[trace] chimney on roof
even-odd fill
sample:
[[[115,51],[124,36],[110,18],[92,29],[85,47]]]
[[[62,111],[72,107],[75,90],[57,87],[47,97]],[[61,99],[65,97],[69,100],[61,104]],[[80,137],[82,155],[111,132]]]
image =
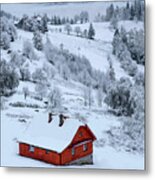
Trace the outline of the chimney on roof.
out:
[[[52,113],[49,113],[48,118],[48,123],[51,123],[52,119]]]
[[[63,114],[60,114],[59,117],[59,127],[61,127],[64,123],[64,118]]]
[[[59,127],[63,126],[65,120],[69,118],[68,116],[63,116],[65,115],[61,114],[59,116]]]

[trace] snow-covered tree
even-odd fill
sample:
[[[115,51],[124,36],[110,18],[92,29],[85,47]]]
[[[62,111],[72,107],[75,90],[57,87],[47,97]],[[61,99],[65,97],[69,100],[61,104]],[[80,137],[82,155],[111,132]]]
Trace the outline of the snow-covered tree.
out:
[[[32,59],[36,59],[36,57],[32,43],[28,40],[26,40],[25,42],[24,40],[23,47],[23,55],[29,59],[32,60]]]
[[[92,105],[93,101],[92,88],[91,86],[87,86],[89,87],[85,86],[83,90],[84,106],[88,106],[89,108],[90,109]]]
[[[58,87],[54,87],[50,92],[48,96],[48,111],[51,112],[60,112],[62,109],[62,94],[59,88]]]
[[[9,49],[10,47],[10,36],[6,33],[8,32],[1,32],[0,41],[0,47],[1,47],[5,50]]]
[[[45,73],[47,77],[47,81],[52,80],[54,77],[56,73],[56,71],[53,65],[52,65],[47,62],[46,64],[46,61],[43,65],[43,69],[42,69],[44,73]]]
[[[108,55],[107,60],[109,64],[109,68],[108,68],[106,73],[106,77],[108,81],[115,81],[115,73],[112,62],[110,55],[109,57]]]
[[[107,92],[107,94],[104,101],[109,106],[115,111],[117,111],[120,115],[131,116],[134,112],[134,108],[133,104],[136,103],[132,101],[131,96],[131,92],[132,85],[131,81],[127,78],[122,78],[117,82],[113,83],[109,88]]]
[[[47,77],[45,71],[44,71],[40,68],[38,68],[33,72],[32,77],[33,81],[41,84],[46,84],[47,82]]]
[[[82,34],[84,38],[87,38],[88,36],[88,30],[86,29],[84,29]]]
[[[110,26],[111,25],[113,29],[117,29],[118,27],[118,19],[116,15],[115,15],[111,18],[110,22]]]
[[[90,39],[94,39],[95,34],[95,30],[92,23],[91,22],[89,27],[88,34],[88,38]]]
[[[14,90],[19,84],[19,78],[17,74],[10,64],[8,64],[5,60],[1,60],[0,63],[0,94],[1,96],[6,95],[10,92],[10,93],[14,91]]]
[[[62,77],[66,80],[69,80],[70,78],[70,70],[66,64],[64,64],[62,65],[61,63],[60,68],[60,73]]]
[[[145,83],[144,74],[143,72],[137,72],[135,76],[134,75],[134,80],[135,84],[139,86],[139,85],[144,86]]]
[[[43,33],[47,32],[48,31],[47,22],[48,24],[48,19],[47,14],[44,14],[41,20],[42,20],[41,31]]]
[[[112,3],[106,10],[106,18],[105,16],[106,21],[110,21],[114,14],[114,5]]]
[[[64,26],[64,30],[68,33],[66,34],[70,35],[70,33],[72,30],[72,28],[70,24],[68,23]]]
[[[27,96],[29,95],[29,91],[28,87],[23,87],[23,92],[25,100],[26,100]]]
[[[45,97],[47,93],[47,88],[46,84],[42,83],[36,83],[35,88],[35,90],[37,94],[40,98],[42,101],[43,97]]]
[[[18,68],[19,67],[20,68],[23,63],[22,58],[22,57],[17,51],[13,51],[12,53],[11,51],[11,57],[10,62],[14,68]]]
[[[79,36],[80,32],[81,34],[81,30],[80,26],[76,26],[74,30],[77,36]]]
[[[118,45],[121,41],[120,34],[118,29],[116,29],[114,34],[112,43],[113,47],[113,54],[115,55],[118,50]]]
[[[81,24],[86,23],[89,21],[89,15],[87,11],[82,11],[80,14],[80,20]]]
[[[17,32],[12,20],[7,18],[6,16],[2,16],[1,18],[0,25],[0,31],[4,37],[3,32],[5,34],[6,32],[9,41],[12,42],[17,38]]]
[[[31,73],[30,72],[29,67],[28,67],[25,65],[23,65],[20,69],[20,77],[21,75],[20,79],[23,81],[30,81],[31,77]]]
[[[143,64],[144,66],[145,62],[145,49],[144,36],[144,32],[143,30],[137,31],[132,31],[132,29],[129,33],[129,35],[127,43],[128,48],[131,54],[132,59],[133,59],[139,64]]]
[[[33,39],[34,47],[38,50],[40,51],[43,50],[42,36],[41,35],[39,31],[35,31],[33,34]]]
[[[100,87],[97,89],[96,96],[98,107],[102,107],[103,97],[103,89]]]
[[[80,16],[79,15],[75,15],[74,18],[75,25],[80,19]]]
[[[54,47],[49,38],[48,36],[46,39],[46,42],[44,46],[44,52],[47,60],[53,65],[55,65],[56,61],[57,61],[57,57],[58,57],[60,53],[61,56],[61,54],[56,47]]]

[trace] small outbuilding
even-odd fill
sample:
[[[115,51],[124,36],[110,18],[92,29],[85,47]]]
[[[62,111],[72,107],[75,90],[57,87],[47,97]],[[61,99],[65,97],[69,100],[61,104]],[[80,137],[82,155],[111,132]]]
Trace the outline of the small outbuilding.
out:
[[[68,165],[75,164],[79,165],[84,164],[93,164],[93,141],[97,139],[89,127],[78,120],[69,118],[70,119],[64,119],[64,123],[60,122],[60,117],[55,117],[50,120],[50,116],[48,120],[43,120],[40,118],[33,121],[31,123],[27,130],[22,137],[18,138],[19,148],[19,154],[26,157],[31,158],[42,161],[52,164],[57,165]]]

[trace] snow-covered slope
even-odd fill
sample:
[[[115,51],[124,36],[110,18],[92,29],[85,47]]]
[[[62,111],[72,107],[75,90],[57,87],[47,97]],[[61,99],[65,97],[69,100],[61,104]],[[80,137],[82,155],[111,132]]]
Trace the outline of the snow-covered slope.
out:
[[[73,118],[78,117],[79,114],[83,116],[89,126],[96,136],[97,140],[94,145],[94,164],[80,167],[76,166],[76,168],[86,168],[125,169],[144,169],[144,156],[140,154],[134,154],[130,152],[122,151],[118,151],[109,145],[109,141],[106,132],[113,126],[117,127],[120,126],[120,122],[117,117],[107,112],[108,108],[103,102],[102,107],[98,108],[96,100],[90,109],[84,106],[83,89],[84,86],[80,83],[72,80],[66,81],[59,76],[55,76],[50,85],[52,87],[55,85],[60,88],[63,95],[63,104]],[[2,135],[1,139],[2,147],[1,155],[2,159],[2,166],[47,167],[56,167],[51,165],[26,158],[18,156],[18,147],[17,138],[23,136],[24,133],[30,130],[30,126],[34,121],[38,120],[38,122],[42,121],[45,116],[47,120],[47,112],[44,101],[34,99],[31,95],[35,93],[35,84],[32,82],[24,82],[20,81],[20,83],[15,94],[7,99],[4,110],[2,110],[1,123],[1,130]],[[55,28],[63,28],[63,26],[53,26],[49,25],[49,32],[47,33],[53,45],[59,48],[63,42],[64,49],[68,49],[71,53],[88,58],[93,68],[105,72],[108,68],[109,65],[107,60],[107,56],[110,55],[111,57],[116,76],[116,78],[129,77],[125,71],[121,67],[119,62],[116,57],[112,55],[112,47],[111,43],[113,37],[114,31],[110,29],[109,23],[93,23],[96,33],[95,40],[90,40],[76,36],[75,33],[68,35],[64,32],[55,32]],[[104,12],[106,6],[102,7],[102,3],[89,3],[83,4],[79,3],[76,7],[76,9],[72,7],[72,3],[63,5],[49,6],[42,4],[18,4],[2,5],[2,9],[20,16],[25,12],[33,15],[36,9],[38,13],[47,13],[50,15],[57,13],[57,14],[70,16],[75,14],[82,10],[82,7],[87,8],[93,18],[99,11]],[[33,33],[17,29],[18,37],[15,42],[11,43],[11,50],[20,52],[21,53],[23,49],[23,42],[26,40],[32,41]],[[30,68],[31,73],[35,71],[36,68],[43,68],[44,64],[50,65],[47,61],[43,52],[35,51],[38,59],[28,63]],[[127,29],[135,28],[142,29],[144,24],[140,23],[137,25],[135,22],[127,21],[125,22],[120,22],[119,26],[123,25]],[[24,107],[25,108],[17,107],[12,107],[10,104],[16,103],[21,102],[27,104],[36,104],[40,107],[36,108]],[[22,91],[25,86],[29,87],[30,95],[25,99]],[[10,56],[6,51],[2,50],[2,58],[6,59],[9,63]],[[89,24],[82,24],[84,25],[79,25],[82,30],[88,29]],[[95,98],[97,92],[94,88],[92,94]],[[90,9],[95,4],[97,11]],[[43,42],[45,42],[46,34],[41,36],[43,37]],[[74,30],[75,25],[71,26]]]

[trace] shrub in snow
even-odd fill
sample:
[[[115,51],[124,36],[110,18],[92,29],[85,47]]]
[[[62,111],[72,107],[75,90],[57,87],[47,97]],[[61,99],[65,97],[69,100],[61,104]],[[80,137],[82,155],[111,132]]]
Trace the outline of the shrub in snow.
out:
[[[113,16],[110,21],[110,24],[113,29],[117,29],[118,25],[118,19],[116,15],[113,15]]]
[[[102,139],[97,139],[95,142],[95,146],[99,148],[103,148],[105,145],[105,141],[106,143],[105,139],[101,138]]]
[[[8,104],[13,107],[17,107],[24,108],[22,107],[33,108],[37,109],[40,108],[44,108],[42,107],[37,104],[26,103],[18,101],[16,102]]]
[[[142,72],[137,72],[135,76],[134,77],[135,84],[139,86],[139,85],[144,86],[145,81],[144,80],[144,73]]]
[[[119,81],[112,84],[111,85],[107,91],[107,94],[104,101],[108,105],[114,110],[119,111],[119,112],[121,115],[130,116],[134,113],[134,108],[133,106],[134,102],[132,102],[130,90],[132,86],[132,85],[129,79],[127,78],[121,78]]]
[[[88,34],[88,39],[94,39],[95,33],[95,29],[93,28],[93,24],[91,22],[89,27]]]
[[[21,55],[17,52],[16,51],[12,51],[11,53],[11,57],[10,61],[13,67],[16,68],[20,68],[25,61],[22,56],[23,55]]]
[[[41,83],[37,83],[35,86],[35,90],[37,94],[39,96],[39,100],[40,98],[41,100],[46,96],[47,92],[47,86],[46,85]]]
[[[39,31],[35,31],[33,34],[33,39],[34,47],[38,50],[40,51],[43,50],[42,36],[41,35]]]
[[[88,123],[87,118],[79,113],[75,113],[74,115],[76,119],[77,119],[85,124]]]
[[[47,81],[52,80],[54,77],[56,73],[56,71],[54,67],[55,66],[53,66],[49,63],[48,62],[43,64],[43,68],[42,69],[44,73],[45,73],[47,77]]]
[[[121,63],[121,67],[131,76],[135,76],[135,75],[137,72],[137,66],[136,62],[132,61],[132,60],[128,61],[124,61]]]
[[[9,91],[10,93],[14,91],[14,90],[19,84],[19,78],[17,74],[13,68],[4,60],[1,60],[0,63],[0,70],[1,68],[0,75],[0,93],[1,97],[3,95],[7,95],[8,93]]]
[[[111,145],[112,145],[117,148],[121,148],[126,150],[127,151],[137,152],[142,153],[144,152],[144,120],[145,114],[144,95],[144,87],[141,85],[135,85],[130,88],[130,101],[132,102],[131,105],[133,106],[134,110],[134,112],[131,117],[123,117],[123,115],[120,119],[121,125],[122,126],[113,128],[109,131],[109,138]]]
[[[48,96],[48,111],[51,112],[60,112],[62,109],[62,95],[60,90],[58,89],[60,88],[54,87],[50,92]]]
[[[27,40],[25,42],[24,40],[23,47],[23,55],[29,59],[32,60],[32,59],[36,59],[36,55],[35,55],[33,46],[31,42]]]
[[[70,33],[72,30],[72,28],[70,24],[68,22],[64,27],[64,31],[66,31],[69,36],[70,34]]]
[[[45,71],[44,72],[41,68],[37,68],[32,74],[32,79],[33,81],[38,83],[45,84],[47,83],[47,77]]]
[[[81,30],[80,26],[76,26],[74,30],[77,36],[79,36],[81,32]]]
[[[8,32],[1,32],[0,41],[0,46],[5,50],[9,49],[10,47],[10,36],[6,33]]]
[[[31,74],[29,70],[29,67],[25,66],[22,66],[20,69],[20,77],[21,75],[20,79],[23,81],[30,81],[31,77]]]

